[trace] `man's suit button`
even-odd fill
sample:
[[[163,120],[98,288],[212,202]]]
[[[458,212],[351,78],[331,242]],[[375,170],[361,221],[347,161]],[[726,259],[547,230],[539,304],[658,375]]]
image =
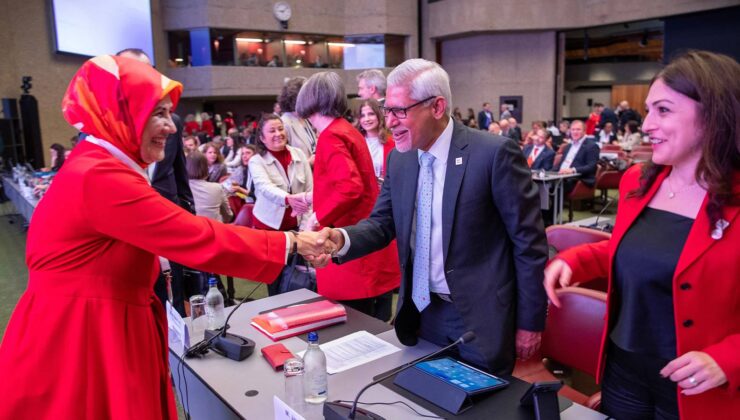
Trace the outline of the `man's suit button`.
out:
[[[683,326],[689,328],[687,327],[691,327],[693,324],[694,323],[693,320],[689,319],[683,322]]]

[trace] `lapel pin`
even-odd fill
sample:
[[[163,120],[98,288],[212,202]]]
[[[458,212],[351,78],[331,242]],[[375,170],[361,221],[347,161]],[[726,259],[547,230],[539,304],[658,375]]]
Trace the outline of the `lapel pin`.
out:
[[[711,236],[714,240],[718,240],[722,238],[723,236],[723,231],[729,226],[729,222],[728,221],[723,219],[719,219],[716,223],[715,225],[715,229],[712,231]]]
[[[455,165],[458,166],[462,164],[462,157],[457,157],[455,160]]]

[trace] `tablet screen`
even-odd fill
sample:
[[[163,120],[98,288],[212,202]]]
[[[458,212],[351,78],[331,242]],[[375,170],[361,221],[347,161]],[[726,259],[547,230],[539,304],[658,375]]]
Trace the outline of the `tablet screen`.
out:
[[[447,357],[418,363],[414,367],[436,377],[461,389],[469,393],[474,393],[499,387],[508,384],[506,381],[464,364],[451,358]]]

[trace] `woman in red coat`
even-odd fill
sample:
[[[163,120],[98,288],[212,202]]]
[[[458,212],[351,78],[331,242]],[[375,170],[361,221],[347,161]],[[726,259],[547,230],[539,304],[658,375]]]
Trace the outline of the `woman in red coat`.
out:
[[[643,127],[653,145],[652,163],[629,169],[620,184],[620,199],[614,231],[610,240],[573,248],[559,255],[545,271],[545,287],[554,305],[561,306],[553,288],[600,277],[609,277],[607,326],[604,332],[598,374],[602,379],[602,412],[619,419],[680,418],[688,420],[712,418],[723,419],[736,418],[740,412],[740,255],[740,133],[738,129],[740,106],[740,65],[730,57],[711,53],[694,51],[675,59],[656,76],[646,100],[648,111]]]
[[[75,148],[34,213],[27,240],[28,288],[17,304],[0,347],[0,371],[7,380],[0,381],[0,419],[177,419],[168,363],[167,324],[162,305],[152,290],[159,271],[159,256],[185,263],[197,269],[264,281],[274,280],[286,262],[286,249],[292,248],[292,236],[279,232],[256,231],[195,216],[167,200],[150,187],[145,167],[163,158],[166,138],[176,130],[170,115],[181,94],[182,86],[158,73],[151,66],[129,58],[102,56],[87,61],[72,79],[62,103],[65,120],[89,136]]]
[[[319,132],[314,165],[314,185],[313,204],[318,223],[322,226],[342,226],[351,225],[369,216],[379,193],[378,183],[370,154],[364,138],[353,126],[342,117],[347,109],[347,103],[341,78],[334,72],[321,72],[314,75],[305,82],[298,95],[295,108],[301,118],[307,118]],[[318,293],[341,302],[373,316],[377,313],[377,298],[395,289],[400,283],[400,272],[396,248],[389,246],[375,253],[342,265],[331,264],[317,271]]]

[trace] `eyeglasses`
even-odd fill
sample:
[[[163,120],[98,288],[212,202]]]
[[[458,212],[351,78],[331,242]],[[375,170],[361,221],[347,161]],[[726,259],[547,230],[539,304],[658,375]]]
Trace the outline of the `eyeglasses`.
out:
[[[402,107],[386,107],[382,106],[381,109],[385,117],[387,117],[391,114],[398,119],[405,119],[407,116],[407,111],[412,108],[417,106],[431,99],[437,98],[435,96],[431,96],[406,107],[400,108]]]

